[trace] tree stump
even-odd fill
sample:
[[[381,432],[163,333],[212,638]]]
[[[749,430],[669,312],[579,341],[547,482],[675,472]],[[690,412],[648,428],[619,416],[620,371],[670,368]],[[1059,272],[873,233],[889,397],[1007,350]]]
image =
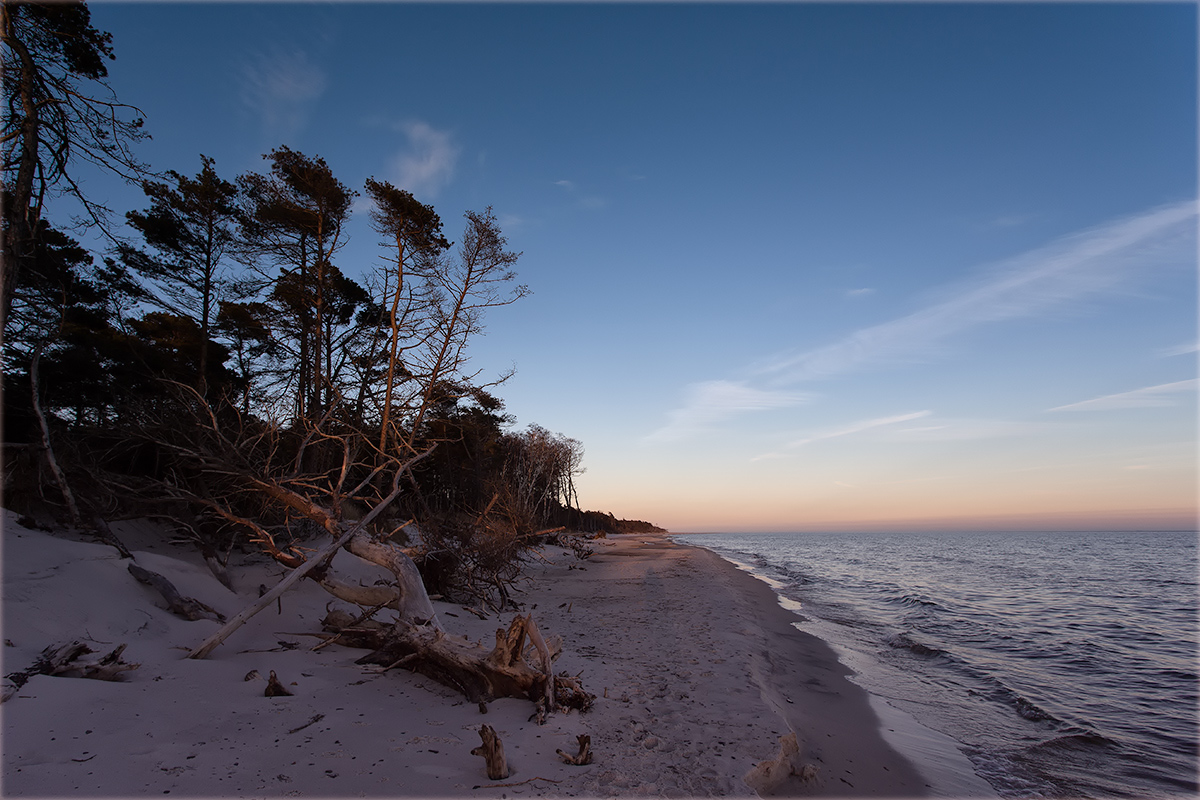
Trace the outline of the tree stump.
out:
[[[490,780],[504,779],[510,775],[501,739],[489,725],[482,725],[479,731],[482,742],[481,746],[475,748],[471,751],[472,755],[484,756],[487,775]]]

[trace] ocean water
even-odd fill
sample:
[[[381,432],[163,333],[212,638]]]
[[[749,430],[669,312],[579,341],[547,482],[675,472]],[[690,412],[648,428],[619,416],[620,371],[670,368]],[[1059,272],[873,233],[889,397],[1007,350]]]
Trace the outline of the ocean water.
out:
[[[856,534],[691,534],[672,537],[682,542],[706,547],[767,580],[801,617],[796,626],[829,642],[868,691],[950,739],[980,777],[1002,797],[1172,797],[1197,795],[1198,721],[1198,651],[1197,534],[1181,532],[939,532]]]

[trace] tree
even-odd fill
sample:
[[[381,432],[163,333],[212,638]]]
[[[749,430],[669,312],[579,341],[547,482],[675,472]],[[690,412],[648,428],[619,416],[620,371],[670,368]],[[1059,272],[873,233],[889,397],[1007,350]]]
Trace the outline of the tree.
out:
[[[414,262],[419,266],[427,266],[435,261],[441,251],[449,248],[450,244],[441,234],[441,220],[432,207],[419,203],[409,192],[395,188],[389,183],[369,178],[365,185],[368,194],[375,203],[370,215],[374,229],[385,238],[386,243],[395,247],[395,259],[389,263],[395,265],[395,286],[390,285],[390,268],[385,275],[383,289],[385,296],[390,295],[390,342],[381,421],[380,450],[386,450],[389,439],[393,433],[391,415],[401,332],[401,301],[405,291],[405,266]]]
[[[110,262],[96,268],[93,257],[74,240],[40,220],[34,252],[19,287],[15,287],[4,351],[6,366],[6,438],[19,441],[23,411],[12,402],[27,395],[17,387],[25,384],[33,354],[40,346],[44,352],[41,370],[47,389],[45,401],[51,412],[65,412],[78,423],[103,421],[115,405],[133,388],[131,353],[126,335],[118,326],[120,313],[137,287],[120,265]]]
[[[256,365],[260,358],[272,354],[275,349],[271,333],[266,321],[269,317],[269,310],[264,303],[239,303],[226,301],[221,303],[216,320],[216,330],[229,344],[231,355],[234,361],[237,379],[242,388],[241,413],[247,416],[250,412],[250,406],[259,369]]]
[[[86,220],[103,226],[109,209],[85,195],[74,175],[73,166],[83,160],[132,181],[145,173],[145,167],[133,157],[131,146],[146,135],[139,109],[118,102],[105,81],[108,72],[104,61],[114,59],[109,33],[99,31],[90,24],[90,12],[84,2],[5,2],[0,9],[0,39],[3,45],[5,115],[0,140],[3,144],[4,211],[3,265],[0,271],[0,329],[6,329],[13,294],[23,271],[29,268],[34,257],[45,201],[52,191],[72,195],[81,203]]]
[[[466,226],[455,259],[440,259],[428,275],[429,293],[433,300],[425,324],[429,328],[421,337],[421,347],[415,349],[411,370],[421,391],[411,407],[408,437],[402,442],[408,451],[417,452],[417,440],[425,435],[423,424],[436,405],[466,394],[479,372],[468,373],[466,349],[470,339],[483,332],[482,317],[487,309],[511,304],[528,295],[529,289],[523,285],[508,288],[517,277],[512,269],[521,254],[506,250],[507,242],[489,206],[484,212],[465,212]],[[507,380],[507,374],[489,386]]]
[[[506,435],[502,489],[510,514],[530,524],[546,524],[554,521],[558,511],[578,506],[573,477],[582,472],[583,447],[579,441],[560,434],[554,434],[535,424],[530,424],[525,432]]]
[[[290,332],[295,343],[295,417],[316,422],[335,394],[324,369],[327,353],[325,336],[330,302],[341,274],[334,271],[331,258],[343,243],[340,236],[355,193],[339,181],[322,158],[312,158],[282,146],[263,156],[272,163],[269,175],[247,174],[238,179],[248,206],[242,232],[257,256],[280,269],[275,288],[295,315]]]
[[[218,393],[222,390],[233,390],[235,376],[223,366],[230,352],[220,344],[206,338],[200,326],[190,316],[159,312],[152,312],[129,322],[129,326],[142,344],[139,355],[145,372],[150,380],[166,379],[201,387],[211,385]],[[214,354],[207,379],[200,371],[195,353],[204,351]],[[156,395],[162,392],[151,392]]]
[[[242,212],[237,203],[237,186],[216,176],[213,158],[201,155],[202,169],[193,180],[171,170],[166,174],[173,185],[149,181],[142,182],[143,192],[152,200],[150,208],[143,212],[128,212],[125,217],[157,254],[153,256],[128,244],[118,244],[118,251],[125,263],[150,280],[152,290],[147,293],[147,299],[167,313],[190,319],[199,328],[196,338],[197,390],[205,395],[210,369],[210,339],[225,285],[223,264],[226,255],[236,244]]]

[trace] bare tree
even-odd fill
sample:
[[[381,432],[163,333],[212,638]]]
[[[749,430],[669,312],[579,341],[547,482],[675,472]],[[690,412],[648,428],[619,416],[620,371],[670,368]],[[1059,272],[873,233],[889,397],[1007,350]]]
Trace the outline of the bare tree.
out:
[[[523,433],[506,435],[501,488],[511,515],[532,525],[549,524],[558,509],[576,507],[578,503],[573,478],[582,472],[583,447],[579,441],[560,434],[555,434],[533,423]]]
[[[427,318],[428,331],[422,338],[423,346],[413,351],[411,370],[424,389],[411,405],[407,436],[398,440],[409,452],[415,451],[417,441],[423,434],[422,426],[434,406],[466,391],[461,388],[471,384],[480,372],[467,372],[467,345],[473,337],[483,332],[483,314],[487,309],[508,305],[528,295],[530,290],[524,285],[511,286],[516,276],[512,268],[521,254],[506,250],[507,240],[502,233],[490,206],[483,213],[466,212],[466,229],[455,258],[444,261],[429,274],[428,281],[435,301]]]

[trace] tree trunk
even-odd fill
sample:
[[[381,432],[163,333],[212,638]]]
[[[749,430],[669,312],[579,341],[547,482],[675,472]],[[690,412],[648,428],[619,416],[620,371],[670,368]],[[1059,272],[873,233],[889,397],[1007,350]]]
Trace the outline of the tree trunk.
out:
[[[344,548],[354,555],[388,569],[395,575],[398,585],[397,610],[401,619],[422,624],[432,622],[435,628],[440,626],[417,567],[410,557],[398,546],[388,541],[376,540],[361,531],[350,538]],[[376,600],[366,604],[373,605],[380,601]]]
[[[19,95],[22,115],[17,162],[16,180],[6,187],[9,194],[5,209],[4,256],[0,265],[0,331],[5,331],[11,309],[12,298],[21,272],[33,261],[33,247],[40,214],[40,200],[35,203],[33,188],[38,165],[39,140],[41,124],[38,105],[35,100],[36,65],[25,43],[20,40],[14,29],[9,4],[5,3],[0,12],[3,39],[18,56],[19,68],[7,63],[5,71],[6,95],[13,91]]]
[[[398,235],[397,240],[398,263],[397,285],[390,312],[390,348],[381,426],[380,451],[386,453],[391,421],[391,407],[394,389],[395,369],[397,359],[399,340],[399,333],[398,312],[404,280],[403,253],[403,239]]]
[[[81,515],[70,487],[57,461],[51,444],[49,427],[41,407],[38,383],[38,368],[45,342],[40,342],[35,349],[30,367],[30,374],[33,410],[38,421],[42,436],[42,445],[49,465],[66,503],[73,525],[77,528],[83,528]]]

